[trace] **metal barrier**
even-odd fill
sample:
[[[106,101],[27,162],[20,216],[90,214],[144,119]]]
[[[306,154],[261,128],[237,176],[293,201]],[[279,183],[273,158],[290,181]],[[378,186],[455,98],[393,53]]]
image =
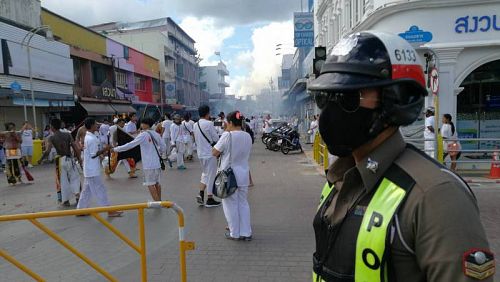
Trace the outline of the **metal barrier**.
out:
[[[316,163],[323,166],[323,169],[326,170],[329,168],[328,154],[328,150],[319,133],[320,132],[317,132],[314,139],[313,148],[313,157]]]
[[[482,142],[494,142],[499,144],[496,149],[468,149],[452,150],[448,150],[448,152],[461,152],[462,154],[475,155],[481,154],[486,157],[490,157],[491,152],[491,159],[487,160],[457,160],[453,162],[460,163],[470,163],[474,164],[483,163],[500,163],[497,161],[493,160],[493,154],[499,152],[500,142],[500,138],[460,138],[447,140],[442,138],[442,136],[438,134],[437,138],[437,154],[435,157],[440,163],[444,163],[444,158],[445,152],[443,144],[443,141],[448,141],[450,142],[455,141],[459,141],[460,143],[471,142],[475,142],[480,144]],[[427,141],[436,141],[435,139],[419,139],[405,138],[405,141],[411,143],[419,143]],[[422,149],[426,152],[431,151],[435,151],[435,149],[426,150]]]
[[[187,280],[186,263],[186,251],[194,250],[195,246],[194,242],[186,242],[184,236],[184,216],[182,208],[172,202],[166,201],[160,202],[153,202],[123,205],[72,210],[43,212],[0,216],[0,222],[27,220],[51,237],[110,281],[118,281],[117,279],[71,245],[61,237],[41,223],[36,219],[81,215],[91,215],[113,233],[121,239],[141,256],[141,281],[147,281],[146,242],[145,238],[144,209],[155,208],[171,208],[177,213],[179,230],[180,266],[181,281],[185,282]],[[102,218],[98,213],[120,211],[128,211],[131,210],[137,210],[138,214],[139,236],[140,246],[138,246],[107,221]],[[4,250],[0,248],[0,258],[1,256],[37,281],[47,281],[34,272],[10,255]]]

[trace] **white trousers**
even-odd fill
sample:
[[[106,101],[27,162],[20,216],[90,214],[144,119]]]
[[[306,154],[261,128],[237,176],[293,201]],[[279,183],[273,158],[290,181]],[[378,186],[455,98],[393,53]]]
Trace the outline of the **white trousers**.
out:
[[[238,188],[234,194],[227,198],[222,200],[223,208],[225,216],[229,226],[230,232],[231,237],[236,238],[243,236],[248,237],[252,235],[250,220],[250,210],[247,197],[248,191],[248,187],[244,186]]]
[[[166,158],[170,155],[171,151],[171,138],[163,138],[164,141],[166,145],[166,149],[165,158]]]
[[[131,169],[129,164],[127,160],[125,159],[121,159],[123,160],[119,160],[117,166],[117,168],[120,164],[121,163],[123,164],[129,174],[131,170]]]
[[[186,144],[185,142],[186,150],[186,155],[188,156],[192,156],[193,154],[193,143],[194,145],[193,139],[190,135]]]
[[[98,206],[109,206],[109,202],[108,200],[106,188],[103,183],[101,176],[97,176],[93,177],[84,177],[84,183],[79,202],[76,209],[88,208],[92,197],[95,197],[97,202]]]
[[[78,165],[74,159],[66,156],[62,156],[59,160],[60,176],[61,194],[63,202],[68,201],[71,197],[73,195],[80,193],[80,176],[78,168]]]
[[[183,142],[176,141],[177,155],[177,167],[182,166],[184,166],[184,159],[185,147],[185,143]]]
[[[202,173],[200,182],[206,185],[206,190],[205,190],[208,196],[212,196],[213,194],[213,187],[215,178],[217,171],[217,159],[214,157],[210,157],[208,158],[201,158],[199,159],[202,167]]]
[[[424,141],[424,147],[425,153],[431,157],[431,158],[435,158],[435,141]]]

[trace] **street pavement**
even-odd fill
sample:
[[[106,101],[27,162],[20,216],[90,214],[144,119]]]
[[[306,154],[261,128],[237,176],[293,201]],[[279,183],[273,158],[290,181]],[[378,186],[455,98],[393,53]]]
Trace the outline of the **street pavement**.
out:
[[[249,194],[254,240],[250,242],[231,241],[224,238],[225,221],[222,208],[208,208],[198,207],[194,200],[198,190],[200,167],[198,162],[186,162],[188,169],[183,172],[168,168],[162,179],[163,199],[176,202],[184,209],[186,220],[186,240],[196,242],[196,249],[187,253],[188,281],[310,281],[312,253],[314,249],[314,233],[311,225],[321,190],[325,180],[320,169],[304,154],[297,153],[286,156],[278,152],[267,151],[261,143],[255,143],[251,159],[251,168],[255,187],[249,189]],[[107,281],[92,269],[28,222],[0,223],[0,247],[5,250],[49,281]],[[137,253],[92,218],[65,217],[54,219],[42,219],[41,221],[121,281],[140,281],[140,261]],[[179,281],[178,239],[177,218],[172,210],[145,210],[147,245],[148,281]],[[59,210],[55,203],[53,165],[46,165],[31,169],[36,179],[33,185],[8,186],[4,176],[0,174],[0,214],[11,214],[55,210]],[[492,249],[500,255],[500,186],[494,183],[470,183],[479,201],[483,223],[487,231]],[[142,185],[141,179],[128,179],[123,167],[119,167],[113,178],[105,180],[110,200],[115,204],[146,202],[150,200],[149,192]],[[138,242],[137,212],[126,212],[123,218],[107,219],[134,241]],[[5,261],[0,259],[0,281],[32,281],[29,277]],[[500,279],[498,271],[495,278]]]

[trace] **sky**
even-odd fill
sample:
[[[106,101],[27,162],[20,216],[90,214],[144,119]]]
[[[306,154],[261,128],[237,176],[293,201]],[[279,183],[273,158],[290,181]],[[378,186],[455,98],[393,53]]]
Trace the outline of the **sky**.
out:
[[[280,71],[281,55],[276,54],[293,53],[293,12],[301,10],[301,0],[69,0],[42,0],[42,6],[69,19],[86,26],[115,21],[135,21],[167,17],[173,18],[191,37],[197,41],[196,46],[203,60],[199,65],[215,65],[220,59],[214,53],[219,50],[223,62],[227,65],[230,75],[227,80],[231,86],[226,93],[239,96],[259,94],[261,89],[269,87],[271,77],[277,87],[277,77]],[[276,51],[276,44],[282,44],[282,50]],[[302,0],[305,11],[308,0]]]

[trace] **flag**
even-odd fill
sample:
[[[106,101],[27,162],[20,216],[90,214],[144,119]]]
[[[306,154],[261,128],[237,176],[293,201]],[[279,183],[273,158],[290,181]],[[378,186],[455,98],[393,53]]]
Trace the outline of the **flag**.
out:
[[[134,159],[136,163],[140,161],[141,157],[140,146],[138,145],[132,149],[124,152],[119,152],[118,155],[118,160],[130,158]],[[119,146],[123,145],[132,141],[134,138],[133,136],[127,133],[121,128],[117,127],[117,142]]]

